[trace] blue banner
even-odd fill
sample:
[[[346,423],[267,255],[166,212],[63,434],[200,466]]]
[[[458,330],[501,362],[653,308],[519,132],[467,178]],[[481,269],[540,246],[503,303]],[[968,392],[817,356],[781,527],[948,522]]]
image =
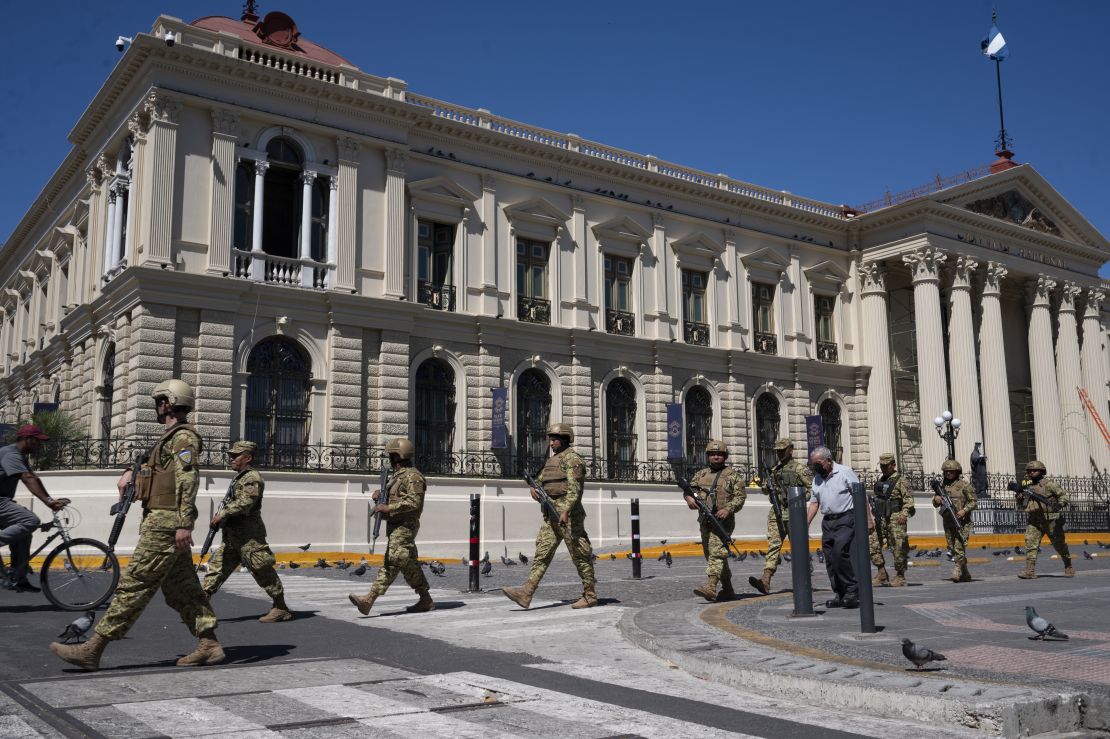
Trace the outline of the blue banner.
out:
[[[679,403],[667,403],[666,407],[667,421],[667,453],[668,459],[676,460],[684,458],[685,454],[683,439],[683,405]]]
[[[807,447],[807,460],[814,450],[818,447],[825,445],[823,418],[819,415],[805,416]]]
[[[507,388],[502,387],[492,389],[492,438],[491,449],[503,449],[507,447],[507,432],[505,420],[507,397]]]

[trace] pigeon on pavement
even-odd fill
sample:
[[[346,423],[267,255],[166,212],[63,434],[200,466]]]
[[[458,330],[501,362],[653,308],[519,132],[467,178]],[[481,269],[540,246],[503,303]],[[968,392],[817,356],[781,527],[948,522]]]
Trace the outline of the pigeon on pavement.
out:
[[[529,560],[528,557],[521,552],[522,553],[518,553],[518,558],[521,564],[527,564]]]
[[[1032,606],[1026,606],[1025,612],[1027,625],[1033,630],[1038,633],[1036,637],[1029,637],[1034,640],[1069,640],[1068,635],[1057,630],[1055,626],[1042,617],[1040,617]]]
[[[672,556],[670,552],[665,552],[665,563],[668,568],[672,567],[673,560]]]
[[[488,563],[490,560],[490,556],[488,551],[485,551],[483,558],[479,561],[482,563]]]
[[[432,560],[428,565],[430,571],[437,576],[445,576],[446,567],[443,563],[437,560]]]
[[[95,619],[95,612],[90,610],[86,612],[68,625],[58,637],[64,641],[61,643],[69,644],[73,639],[78,639],[90,630]]]
[[[366,574],[367,569],[367,565],[362,564],[352,571],[348,573],[348,576],[357,576],[361,577]]]
[[[306,543],[308,544],[301,546],[296,547],[302,551],[303,551],[307,552],[311,546],[311,543]]]
[[[290,561],[288,567],[289,565],[289,569],[297,569],[301,567],[301,565],[294,561]]]
[[[945,656],[922,646],[916,645],[908,638],[902,638],[902,652],[904,656],[916,666],[917,670],[921,670],[924,665],[932,661],[947,661]]]
[[[332,567],[326,560],[327,559],[320,557],[317,561],[313,567],[318,568],[324,569]]]
[[[481,562],[480,569],[481,575],[490,575],[492,570],[492,564],[487,559]]]
[[[502,554],[500,558],[503,565],[508,566],[516,566],[517,562],[503,555]]]

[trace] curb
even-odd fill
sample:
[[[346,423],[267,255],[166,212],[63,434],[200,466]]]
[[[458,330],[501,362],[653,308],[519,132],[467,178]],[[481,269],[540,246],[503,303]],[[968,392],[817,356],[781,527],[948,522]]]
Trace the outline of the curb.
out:
[[[911,719],[925,723],[948,725],[1008,737],[1028,736],[1048,732],[1080,731],[1085,728],[1105,730],[1110,700],[1081,693],[1058,693],[1009,684],[981,682],[926,673],[919,674],[864,660],[848,660],[808,648],[782,649],[783,643],[765,636],[759,642],[744,638],[744,628],[726,631],[710,623],[728,620],[726,615],[736,604],[710,605],[671,602],[624,613],[618,625],[624,639],[697,677],[792,702],[805,695],[807,703],[837,710],[847,709],[894,719]]]

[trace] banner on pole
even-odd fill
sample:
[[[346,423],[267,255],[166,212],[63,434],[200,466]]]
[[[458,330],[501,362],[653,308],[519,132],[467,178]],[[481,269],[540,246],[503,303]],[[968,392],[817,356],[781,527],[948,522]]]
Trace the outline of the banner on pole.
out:
[[[682,459],[685,455],[683,439],[683,407],[681,403],[667,403],[666,407],[667,419],[667,455],[669,460]]]
[[[505,420],[507,397],[507,388],[502,387],[492,389],[492,438],[491,449],[503,449],[507,447],[507,432]]]
[[[816,447],[825,446],[823,418],[819,415],[805,416],[806,427],[807,449],[807,460]]]

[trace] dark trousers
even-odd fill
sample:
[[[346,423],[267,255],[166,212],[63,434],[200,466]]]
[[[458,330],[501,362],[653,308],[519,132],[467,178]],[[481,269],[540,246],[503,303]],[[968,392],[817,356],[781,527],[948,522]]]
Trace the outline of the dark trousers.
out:
[[[28,509],[7,498],[0,498],[0,546],[7,545],[11,551],[11,565],[9,569],[9,576],[11,583],[26,582],[33,532],[41,523],[38,517]]]
[[[833,516],[824,516],[822,520],[822,544],[827,572],[832,588],[838,597],[845,599],[849,598],[858,599],[858,586],[852,560],[851,550],[854,539],[854,518],[852,510],[845,513]]]

